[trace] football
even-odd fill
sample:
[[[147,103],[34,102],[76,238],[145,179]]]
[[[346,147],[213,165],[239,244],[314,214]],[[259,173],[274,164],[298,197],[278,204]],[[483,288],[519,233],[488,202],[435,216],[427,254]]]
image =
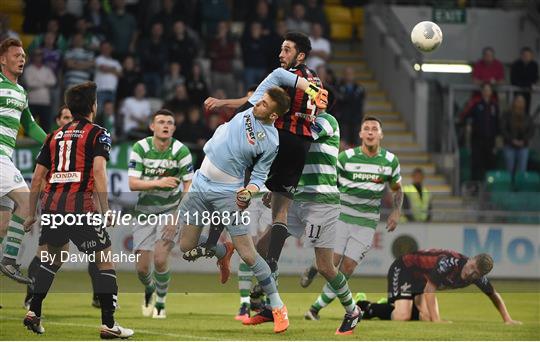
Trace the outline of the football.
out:
[[[428,21],[423,21],[417,24],[416,24],[411,33],[411,40],[413,44],[419,51],[424,52],[431,52],[437,49],[440,45],[442,43],[443,37],[442,31],[438,25],[432,22]]]

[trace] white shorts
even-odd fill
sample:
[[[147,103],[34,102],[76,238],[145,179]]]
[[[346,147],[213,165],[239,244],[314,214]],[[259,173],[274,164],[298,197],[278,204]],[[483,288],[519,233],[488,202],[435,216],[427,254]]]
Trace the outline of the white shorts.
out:
[[[253,237],[257,237],[265,231],[269,225],[272,225],[272,216],[271,209],[266,207],[263,203],[262,198],[256,197],[258,198],[253,199],[247,209],[249,213],[249,223],[248,227],[250,235]]]
[[[344,255],[359,263],[363,260],[367,253],[371,248],[375,229],[348,223],[339,220],[337,225],[336,242],[334,252],[336,254]]]
[[[340,204],[331,204],[294,201],[288,210],[288,219],[287,224],[289,233],[298,238],[304,237],[304,247],[334,248],[335,244],[336,228],[340,212]]]
[[[13,200],[12,200],[6,195],[7,196],[0,197],[0,211],[7,211],[12,212],[15,208],[15,204]]]
[[[16,167],[11,159],[4,155],[0,155],[0,197],[4,197],[14,189],[23,188],[28,188],[28,187],[20,171]]]
[[[143,225],[136,222],[133,229],[133,250],[134,252],[138,250],[145,251],[154,251],[155,243],[161,239],[163,231],[166,225],[164,223],[160,224],[159,222],[153,225],[148,223]],[[178,226],[176,227],[177,231],[172,241],[175,242],[178,240],[179,232]],[[138,218],[134,218],[135,220]]]

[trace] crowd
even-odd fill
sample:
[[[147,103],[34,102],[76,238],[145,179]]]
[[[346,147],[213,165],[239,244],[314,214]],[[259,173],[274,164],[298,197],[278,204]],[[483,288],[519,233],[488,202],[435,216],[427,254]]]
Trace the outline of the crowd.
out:
[[[249,87],[258,83],[280,63],[278,57],[284,33],[293,30],[304,32],[310,36],[313,49],[307,63],[310,67],[320,73],[323,83],[333,91],[332,98],[337,105],[333,112],[344,125],[352,129],[344,136],[349,144],[359,143],[355,130],[361,122],[364,93],[363,88],[354,82],[354,70],[344,71],[343,79],[338,81],[326,64],[331,54],[331,44],[328,38],[329,26],[320,0],[288,1],[280,2],[265,0],[249,1],[245,0],[225,1],[171,0],[151,1],[100,0],[76,1],[52,0],[48,1],[26,1],[23,28],[26,33],[35,35],[31,44],[25,48],[30,58],[22,83],[29,92],[29,103],[32,112],[46,132],[53,128],[53,114],[62,103],[62,93],[71,85],[93,79],[98,85],[98,122],[110,130],[114,139],[136,139],[147,135],[148,123],[152,111],[162,106],[175,112],[177,126],[176,137],[184,142],[202,146],[218,125],[230,118],[220,113],[205,113],[202,102],[209,96],[220,98],[243,96]],[[18,35],[9,29],[9,22],[1,19],[0,38]]]
[[[472,76],[474,83],[480,85],[481,91],[473,94],[460,116],[460,121],[464,123],[469,122],[471,129],[470,133],[471,159],[471,179],[475,181],[483,181],[488,170],[496,169],[496,159],[498,147],[502,147],[505,163],[506,170],[512,174],[527,171],[529,144],[535,134],[533,119],[530,113],[531,89],[537,85],[539,80],[538,65],[534,58],[532,49],[525,47],[521,49],[520,57],[510,66],[510,84],[521,88],[523,90],[515,93],[508,109],[501,112],[501,100],[497,92],[497,86],[507,83],[503,64],[495,58],[495,52],[493,48],[487,47],[482,50],[482,58],[474,64]],[[502,141],[502,146],[497,145],[498,138]]]

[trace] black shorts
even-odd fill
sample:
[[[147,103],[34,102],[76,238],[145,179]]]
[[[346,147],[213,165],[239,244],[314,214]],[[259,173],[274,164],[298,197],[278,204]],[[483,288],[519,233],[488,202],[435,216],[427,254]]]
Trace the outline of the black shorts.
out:
[[[42,224],[40,237],[39,240],[39,245],[42,246],[46,244],[56,247],[60,247],[71,241],[75,244],[79,251],[89,254],[89,253],[101,251],[111,246],[111,240],[106,230],[102,226],[84,225],[59,225],[55,228],[52,228],[51,225]]]
[[[270,191],[283,193],[288,196],[293,196],[303,171],[309,149],[312,141],[307,137],[303,137],[284,130],[278,129],[279,135],[279,148],[278,153],[272,164],[266,184],[267,187]]]
[[[405,267],[401,258],[394,260],[388,271],[387,280],[388,302],[392,303],[400,299],[404,299],[413,300],[415,296],[423,293],[426,283],[425,281],[420,281],[414,278],[414,275],[412,269]]]

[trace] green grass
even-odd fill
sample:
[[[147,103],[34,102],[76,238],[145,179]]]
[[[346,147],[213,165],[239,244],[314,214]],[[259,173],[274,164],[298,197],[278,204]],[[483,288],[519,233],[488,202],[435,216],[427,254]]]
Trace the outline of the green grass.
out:
[[[489,300],[475,289],[438,293],[441,317],[454,322],[450,324],[436,324],[417,322],[362,321],[353,336],[336,338],[334,332],[341,322],[343,311],[339,303],[334,303],[321,313],[321,322],[303,321],[303,314],[315,298],[323,283],[320,276],[308,291],[298,287],[298,277],[280,277],[280,286],[283,298],[288,308],[291,325],[285,334],[273,335],[271,323],[258,326],[243,326],[233,319],[239,304],[234,276],[225,286],[219,286],[216,275],[174,274],[170,293],[167,299],[167,320],[157,320],[142,317],[140,313],[141,287],[133,273],[119,273],[119,301],[121,308],[117,311],[116,318],[121,325],[135,329],[137,340],[331,340],[339,339],[384,340],[540,340],[540,301],[539,282],[527,281],[494,281],[495,287],[501,292],[513,318],[524,323],[520,326],[505,326]],[[90,307],[89,280],[84,272],[59,272],[51,293],[47,297],[43,306],[45,336],[35,335],[24,328],[21,321],[26,311],[21,307],[24,288],[0,276],[0,303],[4,306],[0,311],[0,340],[94,340],[99,338],[100,310]],[[368,298],[374,300],[384,296],[387,281],[382,278],[353,278],[350,283],[354,290],[368,290]]]

